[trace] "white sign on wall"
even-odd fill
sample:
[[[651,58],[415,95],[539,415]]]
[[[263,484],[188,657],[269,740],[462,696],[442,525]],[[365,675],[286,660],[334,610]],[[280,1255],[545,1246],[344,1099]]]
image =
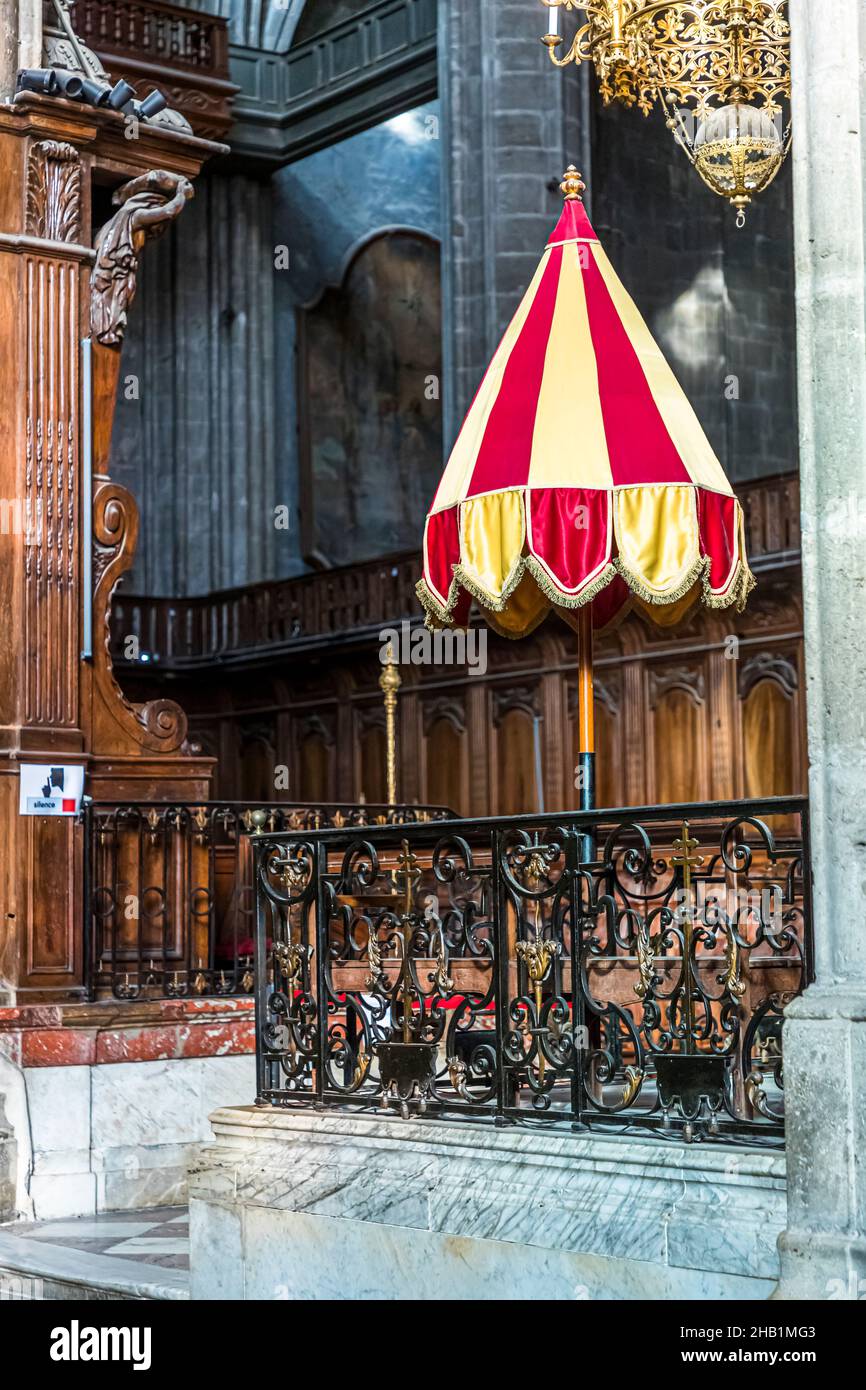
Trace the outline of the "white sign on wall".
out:
[[[20,786],[19,811],[21,815],[60,816],[77,814],[81,806],[84,784],[84,767],[79,765],[45,764],[22,764],[20,770]]]

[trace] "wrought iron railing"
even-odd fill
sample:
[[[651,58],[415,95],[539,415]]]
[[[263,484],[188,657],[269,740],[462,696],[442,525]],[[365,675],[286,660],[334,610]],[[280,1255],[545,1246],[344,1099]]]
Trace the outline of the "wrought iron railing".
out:
[[[195,996],[252,994],[254,918],[251,842],[265,833],[310,831],[324,826],[361,828],[390,822],[400,825],[446,818],[453,813],[438,807],[319,804],[206,802],[198,803],[89,803],[84,808],[85,857],[84,930],[88,997],[134,1000]]]
[[[585,1126],[664,1129],[682,1136],[781,1141],[784,1117],[781,1046],[783,1009],[811,977],[808,805],[800,798],[570,814],[263,835],[256,839],[256,987],[259,1102],[280,1105],[378,1106],[518,1122],[535,1117]]]

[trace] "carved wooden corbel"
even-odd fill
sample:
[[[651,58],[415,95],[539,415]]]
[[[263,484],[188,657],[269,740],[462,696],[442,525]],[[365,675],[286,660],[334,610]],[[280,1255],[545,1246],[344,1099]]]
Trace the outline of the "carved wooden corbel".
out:
[[[115,193],[113,201],[120,209],[101,230],[96,241],[96,259],[91,282],[91,322],[94,341],[108,347],[120,347],[125,335],[128,311],[135,294],[140,253],[145,241],[160,236],[169,223],[177,218],[193,194],[192,184],[183,176],[162,170],[154,170],[125,184]]]

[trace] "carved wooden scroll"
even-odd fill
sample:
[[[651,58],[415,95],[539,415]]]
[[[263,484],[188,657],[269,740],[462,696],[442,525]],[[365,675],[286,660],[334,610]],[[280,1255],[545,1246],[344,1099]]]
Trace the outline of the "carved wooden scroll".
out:
[[[109,478],[110,446],[127,314],[135,294],[140,254],[145,241],[159,235],[180,213],[194,191],[186,177],[156,169],[123,185],[113,196],[118,210],[96,239],[96,260],[91,279],[91,315],[94,401],[93,586],[94,624],[93,685],[94,746],[101,752],[124,752],[137,748],[156,753],[176,753],[183,748],[187,729],[186,713],[176,704],[164,699],[137,706],[127,700],[114,678],[109,649],[111,596],[121,576],[131,567],[136,549],[139,521],[138,507],[130,492]]]

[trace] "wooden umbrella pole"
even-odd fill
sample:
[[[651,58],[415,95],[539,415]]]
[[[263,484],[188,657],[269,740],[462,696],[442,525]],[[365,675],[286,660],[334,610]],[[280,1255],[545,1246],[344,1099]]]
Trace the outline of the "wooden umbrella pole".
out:
[[[594,721],[592,604],[586,604],[578,610],[578,719],[577,774],[579,794],[579,810],[593,810],[595,806],[595,744]]]

